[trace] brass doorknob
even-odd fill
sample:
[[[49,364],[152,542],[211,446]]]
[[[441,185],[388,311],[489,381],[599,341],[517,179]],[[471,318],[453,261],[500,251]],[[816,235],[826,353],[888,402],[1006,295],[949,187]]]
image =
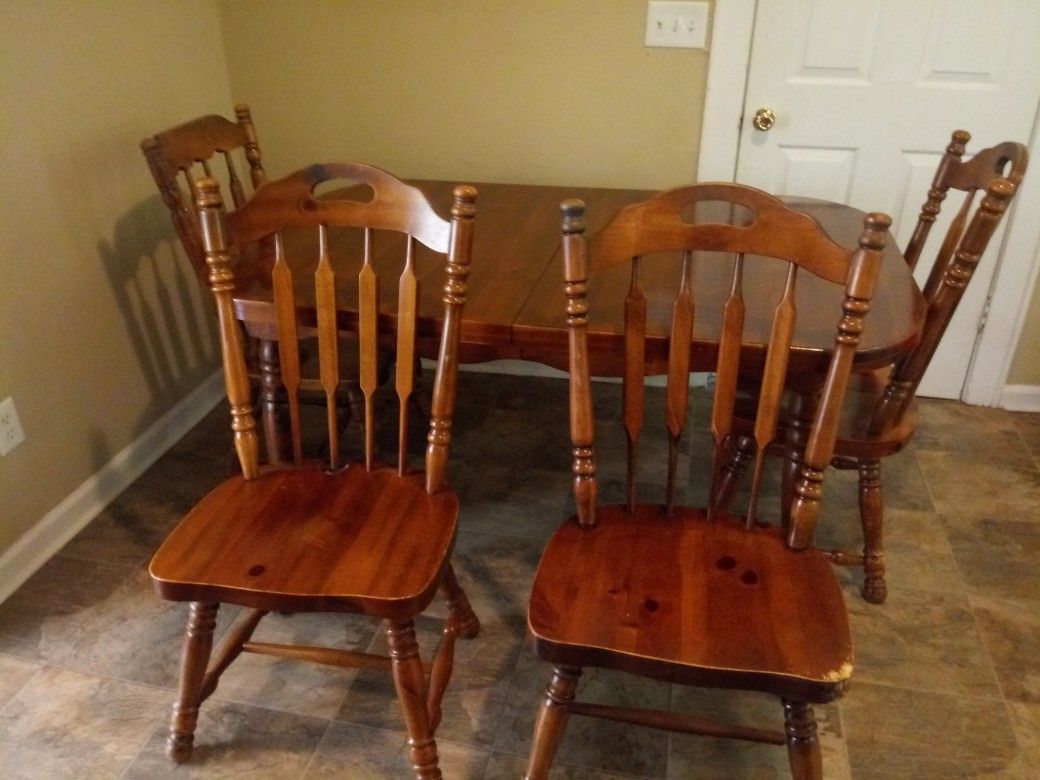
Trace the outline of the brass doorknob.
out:
[[[761,107],[755,113],[752,122],[755,128],[761,131],[768,131],[774,126],[776,118],[775,112],[771,108]]]

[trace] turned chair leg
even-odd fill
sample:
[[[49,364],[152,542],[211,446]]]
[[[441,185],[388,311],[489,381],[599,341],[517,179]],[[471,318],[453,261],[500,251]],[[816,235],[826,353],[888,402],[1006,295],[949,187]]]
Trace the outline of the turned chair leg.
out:
[[[442,776],[440,769],[437,748],[429,722],[427,710],[425,678],[414,633],[414,623],[411,619],[402,621],[388,621],[386,630],[396,691],[402,708],[409,737],[410,756],[415,776],[419,780],[439,780]]]
[[[790,768],[794,780],[823,780],[822,757],[812,705],[807,703],[782,699],[785,718],[785,729]]]
[[[459,636],[470,640],[478,635],[480,628],[479,620],[473,611],[465,593],[459,584],[450,562],[441,583],[440,589],[449,607],[449,613],[444,625],[441,641],[436,653],[430,677],[427,704],[430,731],[435,733],[442,716],[441,703],[453,671],[455,639]]]
[[[213,603],[191,602],[187,627],[182,653],[178,697],[172,709],[169,735],[166,747],[167,757],[177,763],[183,763],[191,757],[202,694],[202,690],[212,646],[213,636],[219,604]]]
[[[577,682],[581,672],[580,668],[560,666],[554,668],[553,676],[546,689],[545,698],[538,715],[525,780],[545,780],[564,733],[569,712],[569,705],[574,701]]]
[[[863,554],[864,572],[864,580],[861,592],[866,601],[877,604],[883,603],[887,597],[887,591],[883,553],[883,497],[880,460],[859,462],[859,504],[864,542]]]
[[[467,596],[458,582],[453,567],[449,562],[441,584],[441,592],[449,607],[449,619],[454,618],[460,636],[465,639],[472,639],[478,636],[480,629],[479,619],[472,609]]]

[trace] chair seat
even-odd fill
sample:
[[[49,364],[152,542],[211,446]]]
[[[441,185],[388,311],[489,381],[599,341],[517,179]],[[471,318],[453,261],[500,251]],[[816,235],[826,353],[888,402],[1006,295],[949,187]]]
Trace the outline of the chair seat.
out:
[[[422,472],[399,477],[395,469],[381,464],[368,473],[362,465],[354,465],[330,475],[317,468],[263,470],[255,481],[232,476],[213,490],[181,522],[156,553],[149,567],[157,593],[168,600],[228,602],[266,610],[297,611],[349,611],[389,618],[414,616],[427,606],[435,593],[455,540],[458,502],[453,491],[445,489],[431,496],[425,492]]]
[[[816,550],[794,552],[786,548],[776,528],[743,529],[731,515],[709,524],[702,510],[678,507],[670,518],[661,506],[643,505],[629,516],[623,507],[599,506],[595,526],[584,529],[571,519],[558,529],[546,548],[534,582],[528,618],[538,655],[557,665],[606,667],[684,684],[755,689],[805,701],[824,702],[839,696],[852,672],[852,648],[842,594],[829,561]]]
[[[853,374],[850,378],[842,410],[834,453],[835,458],[876,459],[897,453],[911,440],[917,426],[918,416],[916,401],[911,399],[905,412],[895,424],[876,434],[870,432],[869,427],[875,411],[889,381],[890,367],[874,371]],[[738,387],[735,411],[734,430],[743,435],[750,435],[753,429],[759,387],[753,383],[741,381]],[[777,436],[777,441],[784,441],[783,418]]]

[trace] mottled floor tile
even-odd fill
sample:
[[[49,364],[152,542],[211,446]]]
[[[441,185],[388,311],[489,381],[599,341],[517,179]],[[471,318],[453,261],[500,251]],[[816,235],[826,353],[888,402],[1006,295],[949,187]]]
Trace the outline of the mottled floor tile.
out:
[[[977,699],[877,685],[856,681],[840,702],[852,774],[858,780],[900,778],[981,777],[1015,776],[1019,751],[1004,703],[998,700]]]
[[[1032,457],[1010,457],[991,460],[982,459],[969,453],[919,449],[915,451],[936,510],[941,514],[963,514],[987,517],[1002,517],[1040,522],[1040,469]]]
[[[0,765],[6,778],[77,777],[118,777],[138,752],[153,731],[165,707],[165,694],[160,690],[55,668],[46,668],[32,679],[0,712]]]
[[[935,512],[892,508],[885,508],[883,550],[886,572],[886,583],[892,588],[960,593],[963,589],[960,573],[940,518]],[[860,552],[863,544],[861,527],[858,520],[830,523],[825,515],[821,521],[825,526],[818,535],[817,545],[826,549],[843,549]],[[835,567],[842,582],[861,586],[863,581],[863,568],[858,566]]]
[[[53,654],[54,663],[80,671],[167,688],[175,688],[178,680],[181,651],[187,623],[188,607],[187,603],[164,601],[155,594],[146,570],[138,569],[131,577],[110,594],[93,605],[83,615],[83,629],[75,640]],[[214,637],[218,640],[238,612],[238,608],[223,606],[218,613]]]
[[[0,655],[0,709],[32,678],[43,667],[39,664],[8,656]]]
[[[659,730],[584,717],[571,717],[557,755],[560,764],[603,772],[662,778],[666,774],[668,734]],[[525,650],[516,671],[494,747],[496,751],[526,757],[530,748],[535,718],[551,673],[550,665],[539,660],[530,651]],[[638,706],[656,709],[667,709],[670,696],[670,686],[665,683],[610,671],[590,668],[583,673],[576,696],[581,700],[621,706]]]
[[[1016,702],[1008,702],[1007,706],[1012,725],[1020,748],[1020,759],[1022,764],[1035,770],[1040,766],[1040,704]]]
[[[456,641],[453,675],[442,701],[442,719],[436,735],[450,741],[481,747],[490,747],[495,737],[509,690],[509,682],[521,650],[525,623],[521,616],[498,616],[485,614],[480,634],[476,639]],[[395,732],[404,728],[404,722],[391,675],[379,672],[359,672],[352,681],[336,719]],[[440,639],[441,620],[423,616],[417,623],[417,635],[422,659],[431,661]],[[385,636],[377,635],[369,648],[370,652],[387,655]]]
[[[124,778],[142,780],[169,777],[205,778],[239,776],[277,780],[302,775],[328,726],[327,720],[237,704],[209,700],[201,708],[193,755],[188,763],[176,767],[164,754],[167,730],[164,724],[157,728],[124,774]]]
[[[550,768],[549,780],[647,780],[646,778],[635,775],[604,771],[600,769],[591,769],[566,765],[561,761],[555,760]],[[527,765],[527,756],[522,756],[504,753],[493,753],[488,764],[484,780],[515,780],[524,776]]]
[[[1028,449],[1034,457],[1040,457],[1040,414],[1035,413],[1013,412],[1010,415],[1012,422],[1020,434]]]
[[[294,660],[243,653],[222,676],[216,694],[221,700],[234,701],[316,717],[330,719],[337,714],[356,671]],[[283,615],[275,613],[265,617],[254,634],[254,641],[329,647],[364,651],[380,627],[379,622],[371,617],[332,613],[299,614]]]
[[[304,776],[308,778],[334,777],[361,780],[394,780],[413,777],[407,743],[407,733],[372,728],[348,723],[336,722],[331,725],[322,740]],[[438,736],[437,741],[440,768],[444,777],[459,780],[479,780],[483,778],[489,756],[487,752],[470,746],[453,743]]]
[[[846,592],[855,657],[855,680],[859,680],[953,694],[997,698],[1000,694],[989,658],[978,631],[971,608],[963,594],[906,590],[891,588],[885,605],[868,604],[855,592]]]
[[[1013,415],[1005,410],[964,404],[958,401],[935,399],[918,399],[919,423],[914,435],[914,445],[919,449],[958,452],[977,457],[999,459],[1012,455],[1027,454],[1027,448]]]
[[[489,463],[481,467],[464,467],[453,470],[452,485],[460,496],[459,527],[460,538],[473,533],[487,534],[528,539],[544,544],[563,518],[565,505],[570,489],[570,475],[564,470],[529,469],[520,477],[513,466],[507,463]]]
[[[78,638],[95,605],[108,599],[131,573],[122,566],[113,567],[97,563],[56,556],[50,560],[0,606],[0,652],[31,660],[49,660],[68,649]]]
[[[90,562],[99,562],[137,568],[147,563],[170,531],[185,514],[182,508],[152,493],[131,488],[112,502],[109,506],[61,550],[62,556]]]
[[[787,778],[790,772],[786,747],[728,739],[682,734],[671,734],[667,777],[677,780],[692,777],[719,778]],[[676,686],[673,693],[672,709],[708,717],[721,723],[764,728],[782,731],[784,722],[781,702],[776,696],[729,690],[700,689]],[[824,777],[838,779],[851,777],[839,710],[836,704],[818,705],[814,708],[823,759]]]
[[[982,596],[1040,601],[1040,522],[1008,518],[974,517],[963,515],[946,515],[941,518],[965,585],[970,593]]]
[[[1033,703],[1040,703],[1040,601],[1015,601],[973,596],[971,601],[985,643],[1000,682],[1004,697],[1009,700]]]
[[[474,609],[482,620],[504,619],[510,616],[525,616],[532,582],[544,547],[544,541],[513,539],[486,534],[472,533],[460,534],[452,557],[454,570]],[[444,602],[439,596],[427,610],[428,614],[445,615]],[[562,521],[558,518],[553,529]]]

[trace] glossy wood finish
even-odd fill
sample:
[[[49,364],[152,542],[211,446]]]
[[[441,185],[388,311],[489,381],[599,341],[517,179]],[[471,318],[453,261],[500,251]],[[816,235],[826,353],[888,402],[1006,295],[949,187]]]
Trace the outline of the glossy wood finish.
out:
[[[206,115],[161,132],[141,142],[141,148],[163,200],[169,211],[173,225],[201,285],[208,290],[208,270],[201,228],[194,204],[200,179],[212,176],[214,169],[221,169],[230,199],[235,208],[240,208],[267,179],[249,106],[243,103],[235,106],[235,121],[216,115]],[[275,463],[292,457],[282,446],[280,418],[284,397],[277,341],[263,340],[249,345],[248,371],[264,411],[264,438],[268,462]],[[250,275],[259,275],[259,284],[268,285],[270,269],[265,266],[267,260],[256,257],[258,246],[249,246],[236,260],[236,285],[242,286]],[[300,399],[305,403],[315,396],[328,395],[329,385],[323,372],[319,377],[300,375],[299,386],[307,391]],[[346,409],[356,393],[355,368],[349,365],[344,372],[338,404]],[[248,171],[249,188],[244,185],[243,165]]]
[[[216,300],[232,426],[243,474],[223,481],[184,518],[155,555],[149,569],[157,591],[163,598],[194,603],[184,654],[181,690],[172,723],[169,757],[179,762],[189,758],[199,706],[215,689],[220,675],[241,652],[392,672],[405,717],[416,778],[440,778],[433,734],[450,677],[455,638],[475,638],[480,626],[451,569],[450,560],[457,525],[458,501],[445,479],[458,364],[459,320],[465,301],[465,279],[471,253],[475,190],[463,185],[455,189],[451,223],[437,216],[420,192],[380,170],[363,165],[333,164],[310,167],[261,188],[249,202],[228,215],[216,181],[208,177],[197,184],[197,199],[211,287]],[[365,393],[365,430],[362,463],[343,463],[335,405],[341,348],[336,291],[342,277],[331,258],[330,230],[357,229],[370,247],[373,232],[394,231],[407,234],[408,253],[401,257],[401,306],[393,320],[354,321]],[[378,353],[389,339],[408,367],[397,370],[397,387],[402,408],[412,392],[416,293],[412,246],[419,241],[442,256],[444,325],[436,377],[425,471],[410,470],[404,434],[388,466],[381,461],[372,433],[375,421],[369,380],[377,379]],[[244,340],[232,309],[237,272],[230,259],[239,248],[265,241],[274,250],[270,284],[280,345],[281,381],[288,400],[293,460],[283,466],[261,466],[247,375]],[[251,641],[253,630],[268,611],[290,612],[354,612],[386,619],[390,657],[329,648],[292,646]],[[316,327],[321,387],[327,405],[328,461],[305,460],[299,405],[302,386],[300,340],[313,332]],[[312,229],[317,239],[317,254],[309,276],[312,325],[301,324],[294,297],[302,282],[281,235],[287,227]],[[412,622],[440,589],[449,604],[443,640],[432,667],[421,663]],[[249,607],[207,666],[212,619],[219,602]],[[315,187],[329,180],[356,182],[370,189],[366,200],[314,196]],[[375,312],[375,299],[362,286],[361,310]]]
[[[585,715],[675,730],[787,745],[793,774],[801,779],[821,777],[821,761],[811,702],[827,702],[842,694],[852,670],[852,648],[842,594],[826,555],[811,548],[825,466],[830,462],[841,406],[880,267],[889,218],[882,214],[867,215],[855,251],[838,246],[814,220],[757,189],[722,183],[697,185],[664,192],[623,210],[586,242],[584,203],[571,199],[562,204],[564,285],[570,346],[571,429],[576,517],[564,522],[547,544],[535,578],[527,617],[537,653],[555,667],[536,726],[527,778],[546,778],[569,715]],[[665,423],[670,439],[664,504],[637,504],[631,462],[624,506],[597,505],[595,440],[590,387],[590,292],[596,275],[621,266],[630,280],[626,300],[623,413],[630,460],[636,458],[640,428],[643,374],[632,365],[646,354],[641,302],[646,257],[667,252],[678,272],[673,297]],[[748,513],[743,517],[675,505],[673,487],[677,445],[687,425],[689,350],[701,308],[693,304],[699,279],[690,273],[696,258],[704,269],[715,263],[729,272],[729,284],[714,287],[725,328],[716,351],[717,382],[710,419],[719,460],[732,433],[738,374],[757,375],[757,418],[749,437],[756,474]],[[819,403],[807,431],[807,447],[792,493],[788,528],[760,527],[755,517],[764,450],[775,437],[797,320],[796,279],[819,278],[845,292],[831,311],[833,347]],[[782,698],[786,732],[707,724],[702,719],[576,702],[575,687],[580,669],[592,665],[689,685],[760,690]],[[764,361],[743,348],[753,307],[745,305],[746,281],[760,263],[780,265],[784,280],[768,304],[755,302],[770,317]]]
[[[247,195],[232,155],[241,148],[248,166],[250,183],[253,191],[267,180],[249,107],[243,103],[235,106],[235,122],[218,115],[207,115],[166,130],[142,141],[141,148],[165,204],[169,210],[174,227],[188,257],[202,284],[206,284],[208,273],[205,261],[205,251],[200,227],[193,203],[199,177],[213,175],[210,167],[213,157],[222,157],[233,204],[236,208],[245,204]]]
[[[864,543],[862,551],[836,550],[829,552],[835,564],[864,566],[863,597],[873,603],[883,603],[887,596],[883,547],[883,494],[880,460],[901,450],[913,437],[917,420],[913,397],[974,272],[1026,172],[1029,157],[1025,146],[1009,141],[981,151],[967,160],[962,160],[970,134],[957,129],[947,147],[906,250],[906,261],[912,268],[918,260],[941,207],[951,190],[965,193],[952,224],[939,242],[924,293],[927,310],[919,344],[893,365],[854,378],[840,424],[833,466],[859,471],[860,512]],[[793,428],[805,425],[796,409],[787,416],[788,440],[785,452],[790,464],[786,474],[794,470],[804,448],[804,436]],[[739,460],[747,461],[747,453],[735,453],[726,486],[718,503],[724,509],[743,468]],[[744,403],[739,429],[745,433],[754,412],[754,403]]]
[[[487,259],[470,271],[465,315],[461,323],[461,357],[466,363],[505,358],[532,360],[563,369],[568,365],[568,337],[562,313],[566,301],[560,285],[560,237],[544,225],[557,223],[559,202],[574,195],[586,202],[588,233],[601,229],[618,210],[651,195],[646,191],[482,183],[480,229],[474,237],[474,257]],[[916,344],[926,309],[898,248],[888,245],[884,250],[872,317],[867,321],[855,359],[857,371],[888,365]],[[631,283],[630,267],[620,265],[601,271],[590,282],[589,350],[594,375],[623,375],[625,302]],[[801,313],[794,332],[790,366],[793,372],[825,372],[834,340],[832,312],[841,306],[841,289],[807,274],[796,289],[795,306]],[[691,370],[713,370],[722,326],[722,302],[731,286],[731,267],[694,257],[690,271],[696,316],[690,356]],[[679,269],[656,255],[649,255],[640,263],[639,282],[646,314],[646,372],[667,373],[667,347]],[[422,244],[416,247],[415,266],[418,288],[417,349],[423,357],[436,358],[443,311],[437,285],[429,280],[440,272],[440,264]],[[350,332],[355,326],[358,310],[356,277],[361,266],[363,237],[333,231],[329,241],[338,277],[339,327]],[[803,198],[786,199],[787,205],[811,215],[839,246],[855,246],[863,225],[863,213],[844,205]],[[235,290],[235,310],[252,334],[274,338],[270,288],[251,279]],[[743,294],[748,303],[769,298],[787,277],[782,264],[752,264],[747,271]],[[745,358],[762,362],[773,311],[749,305],[744,348]],[[380,279],[397,279],[404,250],[403,238],[382,235],[373,248],[372,264]],[[289,261],[309,275],[314,271],[317,255],[316,236],[288,232],[285,238]],[[448,214],[453,200],[449,182],[422,180],[414,182],[440,214]],[[392,321],[398,295],[394,286],[383,286],[378,294],[380,318]],[[305,287],[297,288],[297,302],[303,323],[315,322]],[[725,206],[704,203],[704,218],[719,219]]]

